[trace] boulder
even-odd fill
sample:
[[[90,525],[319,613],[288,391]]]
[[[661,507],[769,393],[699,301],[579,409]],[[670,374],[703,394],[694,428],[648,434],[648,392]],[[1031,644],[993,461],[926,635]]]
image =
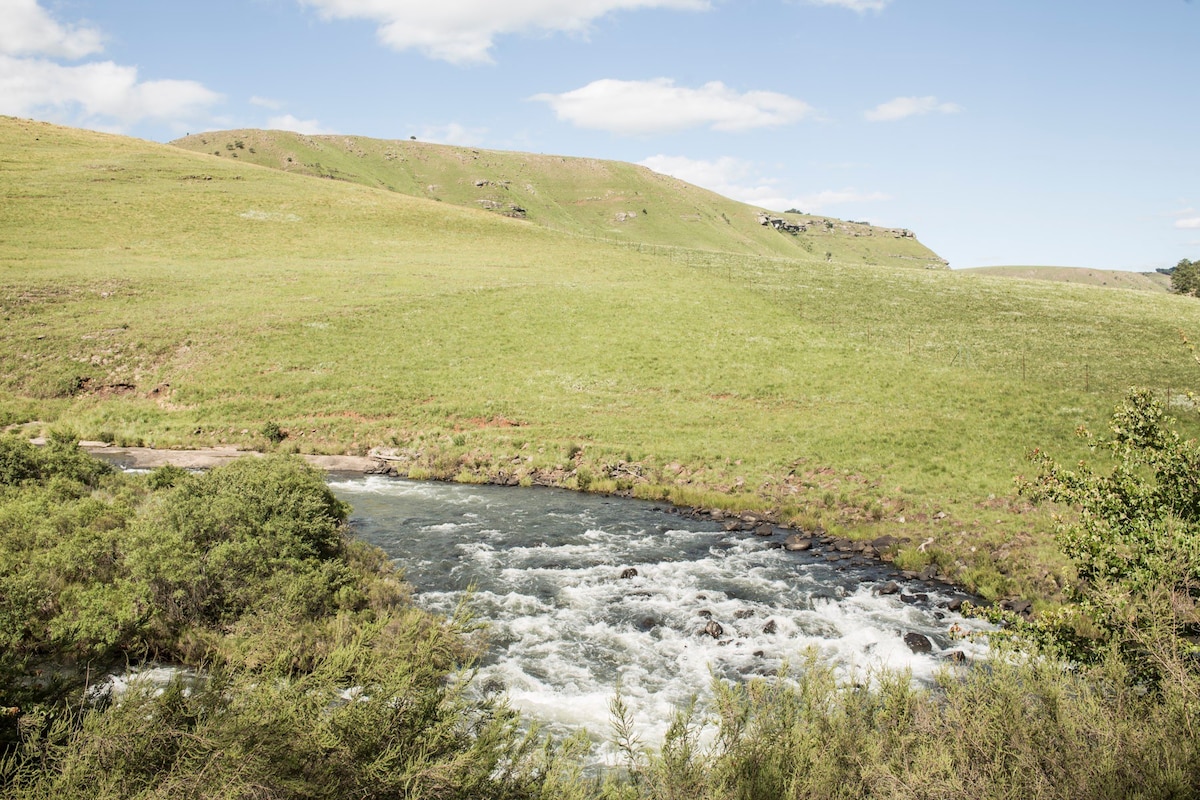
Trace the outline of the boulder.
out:
[[[899,544],[900,540],[894,536],[888,535],[884,535],[872,540],[869,544],[877,551],[885,551]]]
[[[638,576],[638,571],[634,567],[630,567],[623,570],[620,575],[620,579],[626,580],[631,579]]]
[[[754,535],[761,537],[771,537],[774,533],[774,529],[772,525],[768,524],[761,524],[754,528]]]
[[[771,635],[777,633],[777,624],[775,620],[771,619],[766,622],[766,623],[761,631],[765,634]]]
[[[875,593],[879,595],[892,595],[897,594],[900,590],[899,585],[894,581],[889,581],[875,588]]]
[[[945,655],[945,659],[956,664],[964,664],[968,661],[966,654],[960,650],[956,650],[950,652]]]
[[[914,654],[932,653],[932,643],[929,638],[921,634],[913,632],[904,633],[904,642]]]
[[[719,639],[724,633],[723,627],[717,622],[710,619],[701,632],[710,636],[715,639]]]
[[[788,536],[784,543],[784,548],[789,551],[806,551],[810,549],[812,545],[811,540],[794,533]]]

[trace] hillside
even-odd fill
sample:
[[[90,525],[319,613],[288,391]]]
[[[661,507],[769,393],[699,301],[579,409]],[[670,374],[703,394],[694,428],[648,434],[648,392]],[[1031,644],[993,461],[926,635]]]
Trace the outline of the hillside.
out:
[[[297,174],[341,180],[526,220],[551,229],[609,240],[729,252],[834,261],[940,268],[945,263],[916,240],[911,231],[876,227],[822,216],[767,212],[636,165],[619,162],[449,146],[406,140],[384,140],[343,136],[311,136],[281,131],[235,130],[191,135],[171,143],[179,147]]]
[[[1088,454],[1073,432],[1081,424],[1100,426],[1129,385],[1146,385],[1182,411],[1197,373],[1178,332],[1200,340],[1200,305],[1192,298],[820,258],[798,259],[602,241],[479,210],[344,181],[323,180],[148,142],[0,117],[0,421],[34,435],[53,423],[71,425],[83,438],[164,446],[276,447],[307,452],[387,452],[410,475],[560,484],[729,508],[755,508],[859,537],[891,532],[913,541],[909,564],[937,557],[947,575],[994,594],[1014,580],[1047,592],[1048,517],[1012,498],[1012,477],[1025,471],[1028,448],[1041,446],[1066,462]],[[937,545],[917,554],[915,544],[929,535]]]
[[[1012,266],[970,268],[959,270],[967,273],[1032,280],[1054,281],[1112,288],[1119,288],[1153,292],[1170,292],[1170,276],[1154,272],[1138,272],[1066,267]]]

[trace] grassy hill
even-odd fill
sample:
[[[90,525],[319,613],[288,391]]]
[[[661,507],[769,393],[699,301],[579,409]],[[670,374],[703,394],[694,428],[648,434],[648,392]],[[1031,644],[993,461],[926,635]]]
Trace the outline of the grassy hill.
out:
[[[619,162],[449,146],[406,140],[386,140],[341,136],[311,136],[281,131],[237,130],[191,135],[171,143],[179,147],[298,174],[346,181],[522,219],[563,232],[622,242],[682,246],[697,249],[837,261],[941,268],[945,263],[905,230],[881,228],[814,215],[780,214],[749,206],[637,165]],[[805,229],[792,234],[762,223],[764,215]]]
[[[1044,280],[1113,288],[1120,288],[1154,292],[1170,292],[1170,277],[1156,272],[1136,272],[1069,267],[1019,266],[972,267],[961,271],[976,274],[1016,278],[1026,280]]]
[[[85,438],[178,447],[227,443],[267,449],[271,422],[288,435],[279,448],[325,453],[385,449],[412,475],[555,483],[737,508],[764,508],[854,535],[893,533],[913,539],[905,564],[936,557],[947,574],[987,592],[1054,590],[1046,571],[1047,519],[1011,497],[1012,476],[1025,471],[1024,453],[1038,445],[1066,461],[1087,454],[1072,432],[1079,424],[1101,425],[1128,385],[1148,385],[1182,409],[1198,368],[1179,344],[1179,331],[1200,339],[1200,305],[1191,298],[879,264],[815,255],[803,259],[599,240],[496,214],[346,181],[331,181],[142,141],[3,117],[0,139],[0,425],[67,423]],[[919,555],[914,544],[928,535],[937,543]]]

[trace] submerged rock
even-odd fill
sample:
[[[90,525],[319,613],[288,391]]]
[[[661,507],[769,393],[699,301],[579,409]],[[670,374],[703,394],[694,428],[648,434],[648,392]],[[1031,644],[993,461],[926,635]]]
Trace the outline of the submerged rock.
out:
[[[717,621],[710,620],[701,632],[710,636],[715,639],[719,639],[724,633],[723,627]]]

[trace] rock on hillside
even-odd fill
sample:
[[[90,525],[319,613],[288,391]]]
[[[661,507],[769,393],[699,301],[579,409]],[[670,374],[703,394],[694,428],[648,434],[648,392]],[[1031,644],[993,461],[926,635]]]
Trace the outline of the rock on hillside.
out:
[[[822,261],[941,268],[947,263],[920,243],[910,230],[879,227],[810,214],[767,212],[637,165],[620,162],[443,145],[407,140],[384,140],[347,136],[312,136],[282,131],[238,130],[195,134],[173,142],[178,147],[303,175],[347,181],[499,214],[570,233],[645,246],[651,245]]]

